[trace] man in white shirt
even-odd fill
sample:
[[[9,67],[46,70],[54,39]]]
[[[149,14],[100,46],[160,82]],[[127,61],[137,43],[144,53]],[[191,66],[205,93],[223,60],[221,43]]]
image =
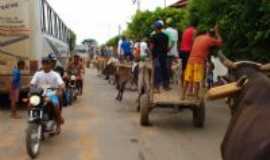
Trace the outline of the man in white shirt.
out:
[[[145,39],[143,39],[143,40],[140,44],[140,52],[141,50],[140,56],[143,61],[148,55],[149,53],[150,52],[147,44]]]
[[[60,125],[64,123],[64,120],[61,114],[61,108],[60,101],[59,97],[60,97],[65,87],[64,81],[62,79],[59,73],[53,71],[53,65],[51,59],[47,58],[43,58],[42,61],[42,70],[35,73],[35,74],[30,82],[32,87],[36,87],[41,88],[44,86],[49,86],[50,88],[54,88],[58,89],[57,95],[49,96],[48,98],[52,105],[52,107],[56,114],[57,128],[57,132],[60,133],[61,129]]]

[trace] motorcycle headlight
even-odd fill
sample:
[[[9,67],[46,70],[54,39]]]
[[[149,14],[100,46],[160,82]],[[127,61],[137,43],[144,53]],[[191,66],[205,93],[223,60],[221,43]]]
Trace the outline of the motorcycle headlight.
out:
[[[31,96],[30,99],[30,104],[34,106],[38,106],[41,102],[41,98],[39,96],[33,95],[35,96]]]

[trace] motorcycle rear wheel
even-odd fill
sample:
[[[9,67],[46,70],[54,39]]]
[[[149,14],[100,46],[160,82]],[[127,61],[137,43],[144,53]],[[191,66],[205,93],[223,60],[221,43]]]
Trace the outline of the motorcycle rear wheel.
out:
[[[29,124],[29,125],[26,131],[26,147],[28,155],[33,159],[34,159],[39,155],[40,147],[40,142],[41,144],[38,133],[39,125],[37,124]]]

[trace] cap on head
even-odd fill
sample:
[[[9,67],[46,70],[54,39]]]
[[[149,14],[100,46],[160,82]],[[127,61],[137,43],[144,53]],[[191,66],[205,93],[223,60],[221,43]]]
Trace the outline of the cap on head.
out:
[[[158,21],[162,26],[163,28],[164,26],[165,25],[163,20],[158,20]]]
[[[160,21],[156,21],[153,25],[153,28],[156,29],[162,29],[164,25],[163,21],[159,20]]]

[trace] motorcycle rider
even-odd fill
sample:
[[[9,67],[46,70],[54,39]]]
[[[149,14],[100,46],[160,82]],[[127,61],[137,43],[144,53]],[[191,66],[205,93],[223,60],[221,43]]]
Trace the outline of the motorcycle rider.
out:
[[[66,69],[67,75],[70,76],[75,74],[75,75],[77,79],[77,85],[78,85],[80,89],[80,93],[78,94],[82,95],[83,89],[83,75],[85,71],[84,70],[83,63],[82,65],[81,59],[79,55],[74,55],[73,57],[73,61],[70,63],[68,65]]]
[[[48,58],[52,61],[53,69],[56,72],[60,74],[61,78],[65,81],[65,77],[64,74],[65,72],[64,67],[63,67],[58,64],[57,63],[57,58],[55,54],[54,53],[50,53],[48,56]],[[64,90],[62,95],[60,95],[60,102],[61,110],[63,106],[66,107],[68,105],[67,100],[68,102],[66,95],[66,91]]]
[[[47,57],[42,59],[42,67],[41,71],[36,72],[33,77],[30,83],[31,83],[31,87],[43,88],[41,87],[44,86],[50,86],[50,87],[58,89],[57,91],[57,95],[49,96],[48,99],[49,103],[50,101],[50,106],[47,106],[55,112],[57,127],[57,133],[58,135],[61,131],[61,126],[64,122],[64,118],[62,117],[61,110],[60,101],[59,96],[61,96],[63,91],[65,87],[65,85],[61,77],[57,72],[53,71],[53,63],[51,59]]]
[[[63,78],[64,74],[64,68],[62,66],[58,65],[57,64],[57,58],[55,54],[54,53],[50,53],[48,57],[48,58],[52,60],[53,70],[58,73],[59,73],[62,78]]]

